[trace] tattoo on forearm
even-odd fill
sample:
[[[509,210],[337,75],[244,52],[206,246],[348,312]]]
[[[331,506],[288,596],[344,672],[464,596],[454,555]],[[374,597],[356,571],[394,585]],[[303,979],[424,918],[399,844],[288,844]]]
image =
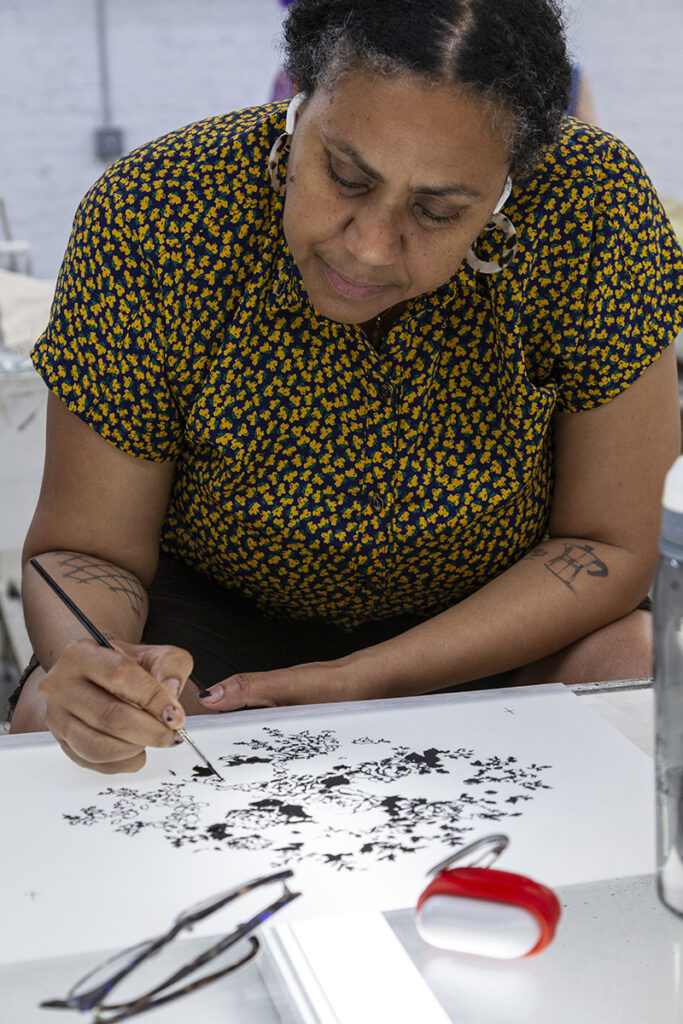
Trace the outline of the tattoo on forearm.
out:
[[[79,554],[69,554],[65,553],[59,562],[63,578],[79,584],[87,584],[95,582],[103,583],[108,589],[114,593],[123,595],[128,602],[130,609],[140,619],[144,598],[144,591],[138,580],[131,574],[110,563]]]
[[[573,583],[583,571],[589,576],[602,577],[607,577],[609,574],[607,565],[594,554],[594,547],[589,544],[580,545],[564,543],[564,551],[560,554],[550,557],[548,551],[544,548],[535,548],[527,554],[525,558],[549,558],[544,563],[545,568],[570,589],[574,591]]]

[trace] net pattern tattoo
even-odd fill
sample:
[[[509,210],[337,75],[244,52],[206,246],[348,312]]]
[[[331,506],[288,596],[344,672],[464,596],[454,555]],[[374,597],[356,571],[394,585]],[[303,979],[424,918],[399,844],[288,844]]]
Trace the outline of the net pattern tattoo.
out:
[[[120,594],[126,599],[132,612],[139,618],[141,614],[143,603],[143,590],[139,582],[129,573],[107,562],[80,555],[63,556],[59,562],[63,578],[79,584],[102,583],[113,593]]]

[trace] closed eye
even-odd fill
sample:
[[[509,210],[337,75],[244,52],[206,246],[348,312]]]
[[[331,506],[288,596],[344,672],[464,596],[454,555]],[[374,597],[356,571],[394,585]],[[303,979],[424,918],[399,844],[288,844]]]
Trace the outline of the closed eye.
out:
[[[419,215],[435,223],[449,223],[457,221],[462,217],[465,208],[459,208],[452,213],[447,215],[440,215],[436,214],[425,207],[418,203],[415,208],[419,211]]]
[[[363,182],[352,182],[347,180],[342,177],[335,171],[332,160],[328,159],[328,172],[331,178],[336,184],[345,189],[354,190],[364,189],[368,186]]]

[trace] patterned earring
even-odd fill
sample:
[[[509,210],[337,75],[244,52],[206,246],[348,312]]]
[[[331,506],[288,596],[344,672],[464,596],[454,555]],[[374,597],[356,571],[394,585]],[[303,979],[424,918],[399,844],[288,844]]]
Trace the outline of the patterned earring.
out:
[[[516,229],[508,217],[500,211],[511,191],[512,185],[511,179],[508,175],[501,196],[493,212],[491,219],[483,230],[489,232],[497,228],[503,231],[505,238],[503,253],[499,260],[483,261],[477,256],[472,247],[468,250],[465,259],[469,266],[476,271],[485,274],[494,274],[502,271],[513,258],[518,248],[518,239]]]
[[[268,168],[271,185],[275,192],[280,196],[284,196],[286,191],[286,183],[282,183],[278,175],[279,163],[283,152],[289,149],[290,140],[295,128],[300,106],[306,98],[306,94],[300,91],[290,102],[287,110],[285,132],[278,137],[272,147],[269,155]]]

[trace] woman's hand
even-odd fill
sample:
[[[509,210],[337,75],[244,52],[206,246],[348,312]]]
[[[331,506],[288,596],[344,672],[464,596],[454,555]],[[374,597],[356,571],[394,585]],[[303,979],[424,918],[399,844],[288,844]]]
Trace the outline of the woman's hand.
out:
[[[201,692],[208,695],[199,699],[202,709],[208,712],[230,711],[244,708],[267,707],[374,699],[387,696],[384,685],[380,680],[359,672],[354,655],[333,661],[308,663],[266,672],[242,673],[230,677]]]
[[[90,639],[71,642],[39,683],[39,689],[46,703],[46,724],[68,756],[79,765],[107,774],[137,771],[145,764],[145,747],[167,747],[176,743],[178,730],[184,723],[185,715],[179,696],[192,670],[192,657],[181,648],[118,643],[114,650],[103,648]]]

